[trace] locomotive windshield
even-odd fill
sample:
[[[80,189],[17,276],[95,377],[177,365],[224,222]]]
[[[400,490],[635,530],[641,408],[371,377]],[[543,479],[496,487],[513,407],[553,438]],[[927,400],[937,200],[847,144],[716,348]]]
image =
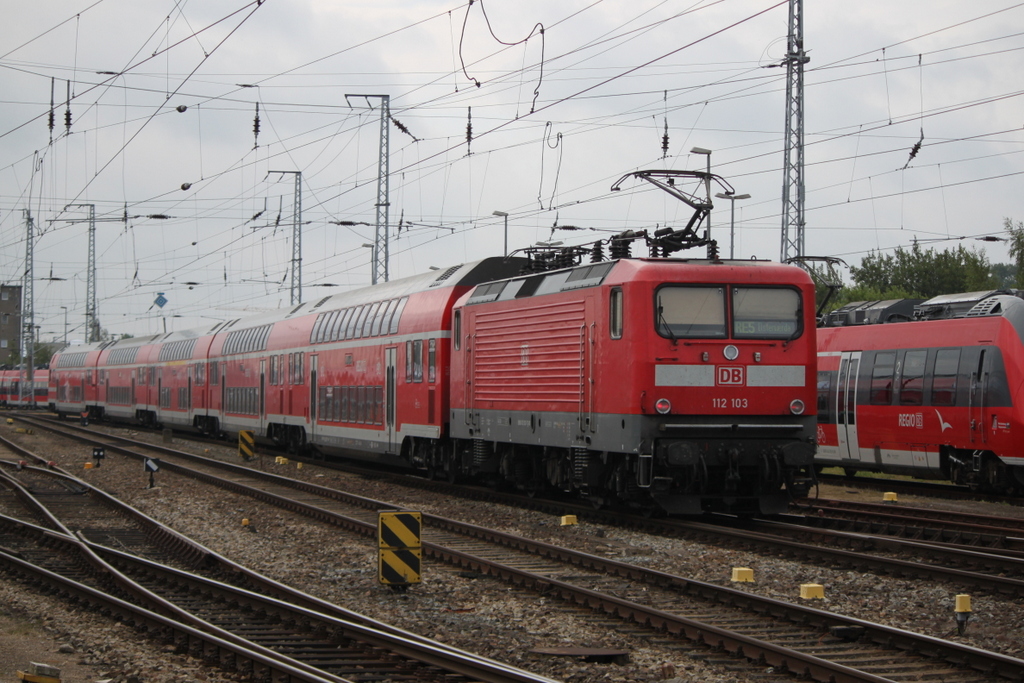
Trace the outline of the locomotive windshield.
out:
[[[725,288],[721,286],[702,287],[696,286],[667,286],[659,289],[656,296],[656,318],[659,334],[671,338],[726,338],[727,334],[725,297]]]
[[[795,337],[800,327],[801,304],[799,291],[790,288],[768,287],[734,287],[732,291],[733,325],[733,339],[787,339]]]
[[[656,326],[660,335],[673,339],[682,338],[720,339],[730,337],[730,327],[727,314],[726,288],[722,286],[664,286],[657,291],[655,306]],[[775,287],[731,287],[732,303],[731,339],[790,339],[800,331],[801,304],[799,291],[791,288]]]

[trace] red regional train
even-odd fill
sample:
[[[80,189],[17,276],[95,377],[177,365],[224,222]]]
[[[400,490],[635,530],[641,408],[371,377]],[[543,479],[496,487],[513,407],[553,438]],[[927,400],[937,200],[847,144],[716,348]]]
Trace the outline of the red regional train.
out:
[[[945,480],[996,493],[1024,494],[1024,415],[1020,412],[1024,399],[1024,301],[1016,291],[990,291],[941,296],[930,300],[899,300],[853,303],[829,314],[818,334],[818,439],[817,466],[840,466],[851,476],[860,470]]]
[[[801,268],[766,262],[623,257],[583,265],[570,259],[493,258],[335,295],[276,312],[199,329],[76,347],[53,356],[50,373],[52,408],[62,414],[186,428],[218,434],[252,429],[260,440],[325,457],[357,458],[449,478],[472,478],[529,492],[568,491],[600,505],[624,505],[682,515],[718,509],[742,513],[778,513],[812,484],[815,429],[815,332],[813,283]]]
[[[24,385],[26,381],[25,370],[13,369],[0,369],[0,407],[11,408],[33,408],[46,409],[48,405],[48,370],[44,368],[34,369],[32,381],[34,385],[32,392],[26,392]]]

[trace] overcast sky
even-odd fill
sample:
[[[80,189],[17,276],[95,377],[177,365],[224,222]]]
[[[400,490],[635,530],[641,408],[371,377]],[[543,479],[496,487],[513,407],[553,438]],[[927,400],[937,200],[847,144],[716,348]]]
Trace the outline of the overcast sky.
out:
[[[507,212],[510,251],[550,239],[581,245],[620,231],[684,225],[692,210],[649,185],[630,179],[611,192],[620,176],[643,169],[704,170],[706,157],[689,153],[694,146],[710,149],[712,170],[750,199],[736,201],[735,256],[779,259],[786,72],[779,66],[786,49],[788,3],[769,0],[547,0],[478,0],[472,5],[436,1],[214,0],[194,1],[68,0],[5,5],[0,39],[0,281],[19,285],[24,268],[27,209],[35,220],[35,307],[42,340],[63,337],[66,307],[70,340],[84,338],[88,208],[96,205],[99,320],[109,332],[140,335],[204,325],[289,304],[295,171],[301,172],[303,300],[369,284],[377,186],[381,97],[388,94],[395,123],[390,125],[390,278],[503,253],[504,223],[493,211]],[[869,251],[910,247],[981,249],[993,263],[1009,262],[1006,244],[976,238],[1003,235],[1003,219],[1024,220],[1024,96],[1024,4],[1004,1],[805,2],[806,254],[836,256],[856,266]],[[730,202],[717,200],[711,234],[729,256]],[[162,309],[153,303],[161,291],[169,302]]]

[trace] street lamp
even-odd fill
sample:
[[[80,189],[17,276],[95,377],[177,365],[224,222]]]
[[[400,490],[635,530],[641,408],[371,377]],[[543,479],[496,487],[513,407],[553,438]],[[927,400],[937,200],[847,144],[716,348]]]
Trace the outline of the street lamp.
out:
[[[731,204],[730,237],[730,251],[729,258],[734,259],[734,241],[735,207],[735,200],[751,199],[751,195],[747,194],[738,194],[728,193],[716,193],[715,197],[730,200]]]
[[[508,256],[508,213],[501,211],[494,211],[492,215],[499,217],[503,217],[504,221],[504,256]]]
[[[67,335],[68,321],[67,316],[68,314],[66,306],[59,306],[64,312],[64,333],[63,342],[66,347],[67,344]]]

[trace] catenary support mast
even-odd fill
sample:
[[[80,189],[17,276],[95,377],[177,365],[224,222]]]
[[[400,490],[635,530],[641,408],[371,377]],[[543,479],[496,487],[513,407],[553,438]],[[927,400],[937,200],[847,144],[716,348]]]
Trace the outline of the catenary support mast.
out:
[[[803,33],[803,0],[789,0],[789,29],[787,54],[784,61],[787,69],[784,176],[782,196],[782,228],[781,261],[785,262],[790,258],[803,256],[805,252],[805,229],[804,134],[804,88],[803,67],[809,60],[804,50]]]

